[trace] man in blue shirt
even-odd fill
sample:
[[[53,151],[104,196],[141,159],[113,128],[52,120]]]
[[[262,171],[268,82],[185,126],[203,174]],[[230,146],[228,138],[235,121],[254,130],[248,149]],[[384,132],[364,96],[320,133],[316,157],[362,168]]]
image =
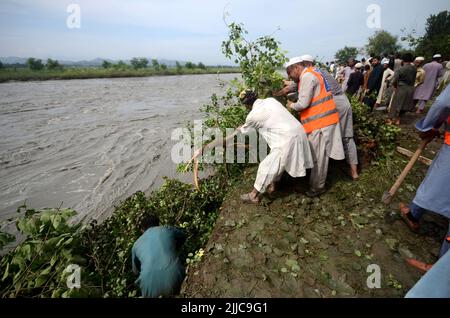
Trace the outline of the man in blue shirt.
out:
[[[176,228],[169,226],[159,226],[159,220],[155,215],[150,215],[141,221],[141,229],[143,233],[135,243],[132,249],[132,262],[133,272],[140,275],[136,281],[139,286],[144,297],[168,297],[178,293],[182,282],[185,276],[185,269],[179,258],[179,251],[186,238],[183,232]]]

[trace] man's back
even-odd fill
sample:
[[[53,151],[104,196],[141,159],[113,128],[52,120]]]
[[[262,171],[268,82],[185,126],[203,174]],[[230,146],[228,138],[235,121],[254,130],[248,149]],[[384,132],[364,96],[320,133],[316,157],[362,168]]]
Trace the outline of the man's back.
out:
[[[149,228],[133,245],[132,253],[133,271],[140,272],[139,277],[136,282],[139,284],[143,296],[148,297],[169,296],[176,292],[184,278],[184,268],[178,257],[178,250],[185,239],[183,232],[173,227],[163,226]]]

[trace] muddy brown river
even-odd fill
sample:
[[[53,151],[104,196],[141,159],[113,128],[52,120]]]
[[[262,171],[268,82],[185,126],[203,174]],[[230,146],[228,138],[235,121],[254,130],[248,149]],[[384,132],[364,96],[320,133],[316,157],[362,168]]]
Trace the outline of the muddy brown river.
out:
[[[219,75],[194,75],[158,77],[29,82],[15,82],[0,84],[0,222],[16,216],[16,208],[25,202],[31,208],[54,207],[71,207],[78,211],[80,217],[88,216],[101,220],[111,212],[113,206],[133,193],[139,190],[149,193],[163,182],[162,176],[176,177],[175,165],[170,158],[171,146],[177,142],[170,139],[172,130],[185,125],[187,121],[203,118],[198,108],[209,101],[210,94],[222,91],[221,84],[235,78],[235,74]],[[190,181],[191,175],[177,176],[185,181]]]

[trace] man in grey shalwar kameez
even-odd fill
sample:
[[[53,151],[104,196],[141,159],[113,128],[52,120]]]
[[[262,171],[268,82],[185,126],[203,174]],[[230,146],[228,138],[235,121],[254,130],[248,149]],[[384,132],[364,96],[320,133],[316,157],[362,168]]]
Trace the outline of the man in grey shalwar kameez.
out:
[[[437,99],[424,119],[420,120],[415,126],[421,133],[423,139],[431,141],[434,137],[441,126],[445,124],[446,131],[445,142],[430,167],[425,178],[418,189],[415,197],[408,207],[402,203],[400,206],[402,217],[410,228],[417,232],[419,228],[419,221],[424,213],[428,210],[439,214],[450,219],[450,188],[449,184],[450,180],[450,86],[449,84]],[[450,226],[440,251],[440,258],[450,249]]]
[[[394,95],[392,101],[389,112],[389,116],[388,123],[400,124],[400,117],[404,112],[412,110],[414,106],[413,103],[414,86],[416,77],[416,67],[412,64],[413,60],[413,56],[410,53],[406,53],[403,58],[404,65],[394,73],[392,80],[393,85],[395,89]]]
[[[350,173],[353,180],[359,179],[357,166],[358,164],[357,149],[354,141],[353,118],[351,105],[346,95],[344,94],[342,86],[325,70],[319,68],[319,70],[330,87],[339,115],[339,120],[341,128],[343,146],[346,160],[351,169]],[[306,66],[314,66],[313,62],[308,61],[314,58],[306,55],[302,57]]]
[[[437,54],[433,56],[433,61],[424,65],[423,70],[425,71],[425,75],[424,80],[422,84],[416,87],[413,98],[418,101],[418,110],[421,111],[425,108],[426,102],[431,99],[438,83],[438,78],[442,76],[444,71],[441,62],[440,64],[441,55]]]
[[[345,159],[344,151],[342,143],[341,130],[339,122],[339,116],[337,116],[336,123],[331,124],[324,127],[315,129],[309,132],[305,129],[308,134],[308,139],[310,144],[314,162],[314,167],[311,171],[310,180],[310,189],[306,194],[311,197],[317,196],[322,194],[326,191],[325,186],[328,168],[329,158],[337,160],[341,160]],[[295,103],[288,101],[288,107],[300,113],[303,121],[303,117],[302,113],[311,107],[317,107],[311,102],[323,93],[321,81],[324,81],[323,76],[321,80],[315,75],[309,71],[311,68],[306,67],[303,60],[299,56],[291,59],[286,65],[286,71],[289,77],[297,83],[300,82],[298,95],[298,101]],[[330,115],[336,114],[337,108],[329,112]],[[319,116],[329,115],[325,113]],[[330,91],[329,96],[333,99]],[[329,86],[327,90],[329,93]]]

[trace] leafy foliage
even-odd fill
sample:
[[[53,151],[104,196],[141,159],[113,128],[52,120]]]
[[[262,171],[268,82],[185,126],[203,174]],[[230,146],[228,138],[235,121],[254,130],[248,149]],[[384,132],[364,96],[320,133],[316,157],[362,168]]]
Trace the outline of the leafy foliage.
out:
[[[124,70],[129,68],[129,67],[124,61],[120,60],[115,64],[113,66],[114,68],[120,70]]]
[[[146,68],[148,64],[149,61],[145,58],[133,58],[130,62],[133,68],[136,69]]]
[[[44,68],[44,64],[43,64],[41,59],[29,58],[27,60],[27,65],[30,70],[42,70]]]
[[[369,37],[368,42],[366,46],[366,50],[369,54],[377,56],[381,56],[383,54],[387,54],[394,53],[401,49],[401,45],[398,42],[398,36],[395,36],[384,30],[380,30],[375,32],[374,36]]]
[[[177,61],[176,62],[176,69],[178,73],[181,73],[182,69],[182,65]]]
[[[105,59],[102,63],[102,67],[106,69],[110,68],[114,65],[112,63],[106,60]]]
[[[160,65],[157,59],[152,59],[152,67],[156,70],[158,71],[160,69]]]
[[[436,15],[431,15],[427,20],[425,34],[421,37],[416,36],[416,32],[414,29],[408,34],[401,39],[407,42],[411,48],[412,48],[416,51],[416,55],[421,55],[427,58],[431,58],[434,54],[439,53],[445,57],[450,56],[450,12],[446,10],[441,12]]]
[[[57,60],[53,60],[49,58],[46,63],[46,65],[45,65],[48,70],[54,70],[59,69],[61,70],[62,68],[62,64],[61,66]]]
[[[271,36],[258,37],[255,41],[248,41],[245,37],[248,33],[244,28],[242,24],[232,23],[228,25],[229,31],[229,39],[222,42],[222,51],[226,57],[230,59],[240,66],[245,87],[255,90],[261,98],[269,97],[273,91],[278,90],[283,86],[283,76],[276,70],[282,67],[287,60],[286,56],[279,46],[280,43]]]
[[[396,139],[401,130],[400,128],[386,123],[383,117],[378,116],[370,111],[369,107],[359,101],[356,97],[352,97],[350,101],[351,101],[353,115],[355,140],[359,151],[363,154],[367,155],[371,158],[375,158],[379,159],[390,155],[394,148]]]
[[[356,58],[358,54],[358,49],[355,47],[349,47],[345,46],[345,47],[339,50],[335,53],[335,58],[338,62],[343,64],[347,63],[348,59],[352,58]]]
[[[12,235],[6,232],[0,231],[0,249],[7,245],[8,244],[15,241],[15,237]]]
[[[185,67],[189,69],[193,69],[196,68],[196,65],[193,63],[189,61],[185,63]]]
[[[16,297],[20,296],[37,297],[73,297],[94,295],[97,290],[84,287],[77,289],[69,289],[66,282],[68,274],[65,270],[69,264],[76,264],[80,266],[83,279],[82,286],[90,286],[89,280],[93,274],[87,274],[85,270],[86,260],[83,256],[85,252],[81,244],[81,233],[84,228],[81,224],[72,226],[67,223],[68,219],[76,213],[70,209],[46,209],[38,211],[21,206],[18,211],[25,210],[24,215],[17,220],[16,228],[26,239],[10,253],[1,258],[0,267],[2,275],[0,284],[1,296],[6,297]]]

